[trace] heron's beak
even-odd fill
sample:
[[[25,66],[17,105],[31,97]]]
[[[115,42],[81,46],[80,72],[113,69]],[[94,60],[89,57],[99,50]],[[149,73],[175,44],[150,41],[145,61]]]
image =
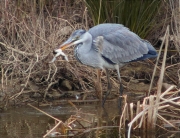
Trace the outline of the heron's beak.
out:
[[[72,38],[69,38],[69,39],[55,49],[53,50],[53,54],[55,54],[60,53],[57,51],[62,50],[63,50],[71,46],[72,44],[73,46],[73,42],[74,42]]]
[[[58,49],[64,50],[69,47],[73,45],[75,45],[81,42],[81,40],[77,40],[73,39],[70,37],[69,39],[62,44],[56,49],[52,52],[55,54],[58,53]]]
[[[70,42],[68,43],[64,43],[61,45],[60,45],[59,49],[63,50],[75,44],[73,43],[75,42]]]
[[[64,50],[65,49],[75,44],[76,40],[71,37],[70,38],[58,47],[58,49]]]

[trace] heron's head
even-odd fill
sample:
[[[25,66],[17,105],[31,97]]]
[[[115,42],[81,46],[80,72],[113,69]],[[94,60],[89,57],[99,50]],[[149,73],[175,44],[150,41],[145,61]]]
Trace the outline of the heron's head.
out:
[[[68,41],[67,39],[64,43],[57,47],[58,48],[54,50],[53,53],[56,54],[57,52],[55,51],[59,49],[63,50],[73,45],[75,45],[83,42],[84,40],[83,38],[82,40],[84,33],[85,35],[86,31],[81,29],[79,30],[74,31],[68,39]]]

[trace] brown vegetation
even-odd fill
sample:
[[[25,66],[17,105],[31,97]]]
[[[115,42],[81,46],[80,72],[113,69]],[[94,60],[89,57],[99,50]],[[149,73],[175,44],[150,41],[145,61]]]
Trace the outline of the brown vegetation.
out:
[[[71,60],[69,65],[61,60],[55,64],[49,64],[49,62],[52,58],[52,49],[62,42],[74,29],[81,28],[85,28],[84,23],[84,19],[88,18],[86,13],[85,8],[82,2],[75,2],[65,1],[67,2],[59,1],[54,1],[50,2],[46,1],[36,1],[32,1],[28,4],[25,0],[23,1],[7,1],[5,0],[0,2],[1,6],[1,29],[0,33],[1,65],[1,93],[4,98],[5,94],[7,98],[11,100],[16,98],[24,93],[33,92],[39,92],[45,97],[43,93],[47,94],[48,90],[52,85],[57,84],[66,77],[72,77],[75,72],[72,70],[77,70],[77,68],[71,66],[76,62],[72,61],[73,57],[69,57]],[[77,75],[75,78],[78,79]],[[73,54],[69,54],[70,56]]]

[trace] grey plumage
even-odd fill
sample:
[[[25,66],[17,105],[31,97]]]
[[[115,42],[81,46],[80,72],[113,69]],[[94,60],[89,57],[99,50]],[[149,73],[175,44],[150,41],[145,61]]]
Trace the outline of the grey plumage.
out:
[[[100,24],[102,25],[98,25],[92,28],[88,31],[92,36],[93,39],[95,39],[99,36],[103,36],[104,41],[103,42],[103,46],[102,55],[108,58],[113,62],[118,64],[119,63],[123,63],[128,62],[143,56],[143,55],[148,53],[148,48],[145,42],[138,36],[127,28],[122,25],[116,24]]]
[[[116,69],[118,74],[118,78],[121,83],[120,77],[119,68],[120,67],[129,62],[137,61],[142,60],[149,58],[156,57],[157,53],[153,46],[147,41],[140,38],[139,36],[132,32],[127,28],[120,24],[116,24],[108,23],[106,24],[101,24],[93,27],[87,31],[83,30],[78,30],[74,31],[68,40],[62,44],[59,48],[63,50],[64,49],[72,45],[76,45],[74,52],[75,56],[77,59],[79,61],[83,64],[96,68],[106,69]],[[108,83],[110,86],[109,81],[109,77],[108,79]]]

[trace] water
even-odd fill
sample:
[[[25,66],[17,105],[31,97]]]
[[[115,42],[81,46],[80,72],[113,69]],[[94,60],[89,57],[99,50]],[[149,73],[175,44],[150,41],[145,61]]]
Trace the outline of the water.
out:
[[[28,111],[33,111],[29,108],[14,108],[0,114],[0,137],[5,138],[16,138],[20,137],[25,138],[38,137],[42,136],[43,133],[45,133],[46,127],[49,120],[49,119],[47,116],[35,114],[28,114]]]
[[[28,107],[24,107],[12,108],[7,110],[0,113],[0,138],[42,138],[46,133],[46,131],[53,127],[55,122],[54,119],[53,119],[38,111],[31,107],[27,106]],[[87,128],[82,131],[84,131],[87,129],[95,127],[108,126],[112,126],[118,123],[117,121],[113,123],[116,119],[118,115],[118,110],[111,107],[117,107],[116,105],[111,103],[112,104],[107,104],[107,108],[106,112],[100,105],[90,105],[92,104],[87,105],[83,105],[77,106],[77,109],[82,113],[78,114],[86,121],[83,121],[79,122],[80,124],[76,122],[72,123],[71,127],[74,129],[85,128]],[[64,105],[62,106],[56,106],[54,107],[50,106],[42,107],[38,107],[38,108],[55,117],[65,122],[73,115],[77,113],[76,109],[70,105]],[[89,130],[91,131],[85,133],[78,136],[76,137],[94,137],[94,135],[103,135],[104,131],[99,131]],[[111,127],[113,128],[106,130],[115,133],[118,129],[118,127]],[[78,132],[68,133],[71,134],[76,133]],[[90,121],[90,123],[86,122],[87,121]],[[118,135],[118,133],[115,134]],[[80,126],[82,125],[83,127]]]
[[[116,102],[107,102],[104,110],[100,104],[83,104],[76,106],[76,108],[69,104],[65,105],[65,104],[57,106],[53,106],[39,107],[38,108],[55,117],[67,124],[72,122],[70,126],[72,130],[67,131],[68,138],[72,137],[79,138],[92,138],[96,137],[101,138],[120,138],[118,137],[124,138],[126,137],[124,129],[119,135],[119,128],[118,130],[119,122],[119,110]],[[42,138],[46,134],[49,129],[55,127],[55,120],[29,106],[25,107],[11,108],[6,111],[0,112],[0,138]],[[174,132],[168,132],[166,133],[161,130],[156,132],[148,131],[142,133],[140,128],[139,132],[133,132],[131,137],[135,136],[141,138],[163,138],[171,136],[173,138],[179,138],[180,134],[178,131]],[[62,125],[56,129],[57,133],[62,131]],[[78,121],[73,121],[73,119]]]

